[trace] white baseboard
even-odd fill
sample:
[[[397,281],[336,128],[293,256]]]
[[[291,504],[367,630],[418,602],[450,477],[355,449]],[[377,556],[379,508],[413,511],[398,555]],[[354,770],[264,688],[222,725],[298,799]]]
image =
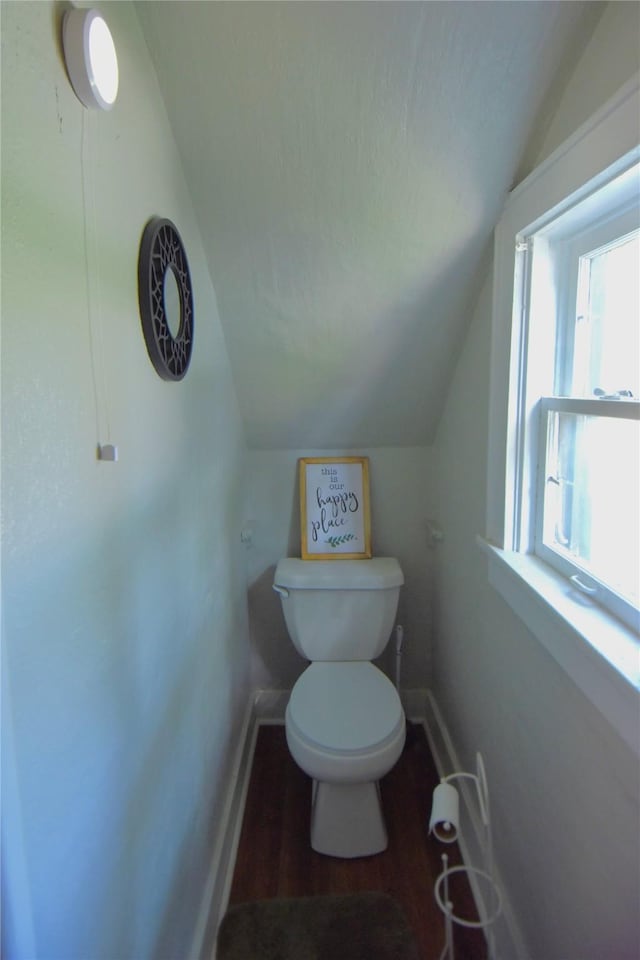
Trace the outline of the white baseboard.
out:
[[[218,828],[218,834],[206,885],[203,894],[195,932],[189,954],[190,960],[215,960],[215,937],[210,947],[205,941],[208,931],[216,931],[227,909],[237,853],[258,730],[260,725],[283,723],[286,707],[290,694],[289,690],[256,690],[250,695],[233,762],[232,771]],[[210,950],[209,954],[204,956],[204,950]]]
[[[413,689],[401,689],[400,694],[406,717],[409,721],[419,723],[424,725],[426,716],[428,690],[420,688]]]
[[[502,913],[492,928],[494,956],[496,960],[531,960],[509,900],[505,886],[494,861],[493,876],[500,891],[502,902]],[[426,711],[425,730],[434,761],[441,777],[463,769],[441,711],[433,693],[429,690],[426,697]],[[459,835],[458,841],[465,865],[484,869],[483,828],[479,813],[476,794],[466,779],[455,784],[462,796],[471,826],[471,831]],[[482,895],[473,874],[468,877],[481,920],[487,915]]]
[[[286,707],[291,694],[291,690],[269,690],[263,689],[255,692],[254,705],[255,714],[257,722],[263,724],[267,724],[271,723],[280,724],[284,723]]]
[[[231,773],[220,819],[211,864],[203,893],[189,956],[190,960],[215,960],[215,937],[209,955],[204,957],[204,951],[209,949],[206,939],[208,930],[216,931],[227,907],[242,823],[258,727],[253,694],[249,698],[232,765]]]

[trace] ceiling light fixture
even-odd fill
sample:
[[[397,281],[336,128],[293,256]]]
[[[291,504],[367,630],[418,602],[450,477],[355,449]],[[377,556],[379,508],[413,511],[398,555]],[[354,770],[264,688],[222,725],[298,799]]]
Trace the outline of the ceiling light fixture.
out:
[[[112,35],[103,17],[94,9],[72,9],[65,14],[63,25],[63,48],[69,78],[76,94],[82,103],[89,108],[111,109],[117,97],[119,76],[117,56]]]

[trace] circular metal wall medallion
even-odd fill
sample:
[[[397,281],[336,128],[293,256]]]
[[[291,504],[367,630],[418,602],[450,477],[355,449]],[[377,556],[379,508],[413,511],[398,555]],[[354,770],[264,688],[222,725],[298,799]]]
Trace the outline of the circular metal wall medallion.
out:
[[[170,220],[155,217],[151,219],[144,229],[140,247],[138,267],[138,282],[139,302],[143,332],[150,359],[159,376],[165,380],[181,380],[185,375],[190,362],[193,340],[193,295],[187,259],[178,231]],[[169,311],[165,291],[171,289],[177,285],[179,303],[173,306],[179,316],[172,316]]]

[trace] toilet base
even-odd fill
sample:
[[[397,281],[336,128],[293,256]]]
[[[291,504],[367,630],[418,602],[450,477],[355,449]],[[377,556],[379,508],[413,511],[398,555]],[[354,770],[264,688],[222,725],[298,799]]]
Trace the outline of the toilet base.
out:
[[[377,782],[336,784],[313,780],[311,823],[311,847],[319,853],[340,858],[352,858],[374,855],[386,849],[388,840],[381,807],[379,786]]]

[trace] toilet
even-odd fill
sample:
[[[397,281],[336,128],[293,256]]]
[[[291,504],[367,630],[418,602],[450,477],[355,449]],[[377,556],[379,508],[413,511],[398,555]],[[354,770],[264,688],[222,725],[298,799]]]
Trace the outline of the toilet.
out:
[[[311,662],[294,685],[285,713],[286,740],[291,754],[300,768],[312,778],[311,847],[320,853],[345,859],[380,853],[387,845],[387,835],[380,800],[379,781],[393,766],[401,755],[405,740],[405,718],[399,695],[390,680],[371,661],[382,653],[391,635],[404,576],[395,558],[376,558],[365,560],[306,560],[282,558],[276,567],[273,588],[280,596],[288,632],[297,651]]]

